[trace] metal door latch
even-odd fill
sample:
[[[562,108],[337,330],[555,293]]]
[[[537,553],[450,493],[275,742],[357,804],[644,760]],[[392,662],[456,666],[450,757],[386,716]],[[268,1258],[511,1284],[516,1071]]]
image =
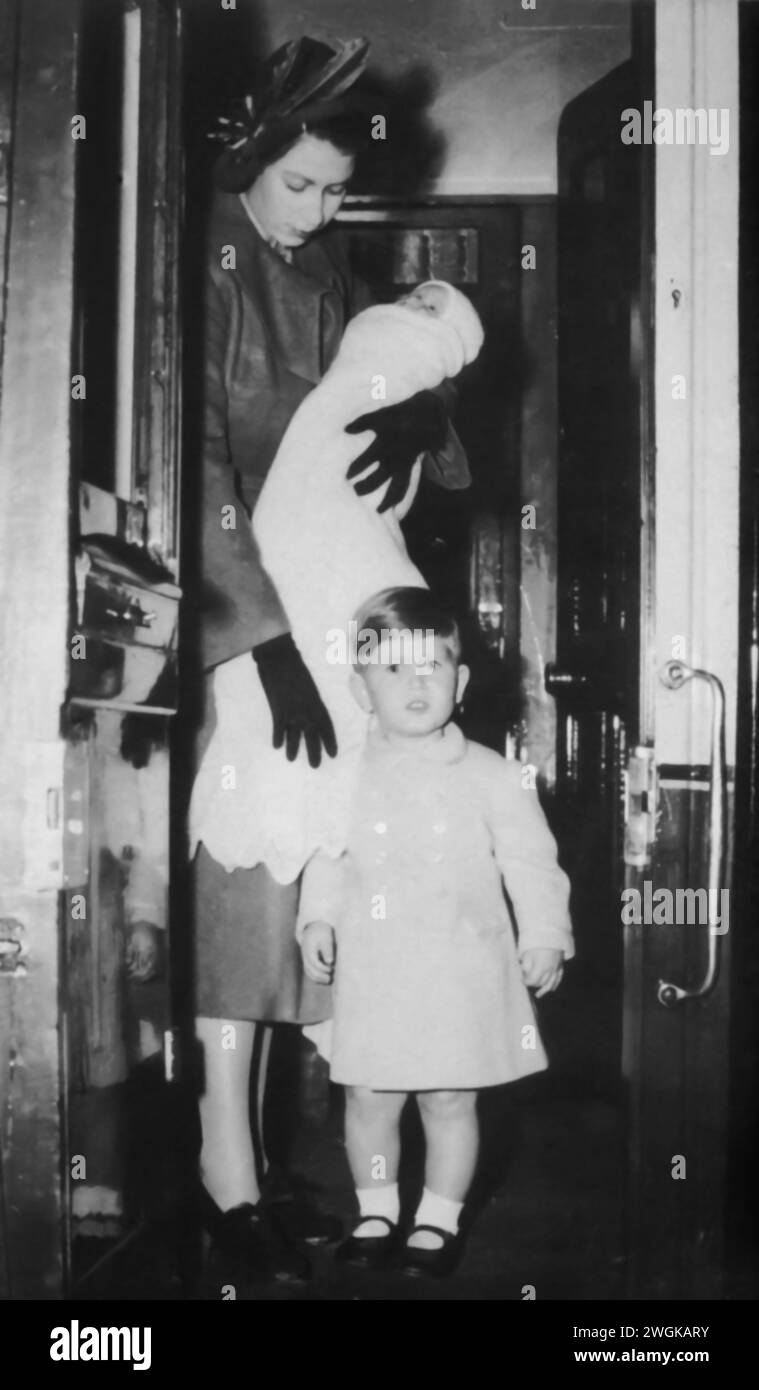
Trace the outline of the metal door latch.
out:
[[[0,975],[26,975],[26,966],[24,962],[24,928],[20,921],[11,917],[0,918]]]
[[[642,868],[651,865],[656,826],[657,782],[654,748],[640,745],[632,751],[624,777],[625,826],[624,843],[624,863],[631,867]]]

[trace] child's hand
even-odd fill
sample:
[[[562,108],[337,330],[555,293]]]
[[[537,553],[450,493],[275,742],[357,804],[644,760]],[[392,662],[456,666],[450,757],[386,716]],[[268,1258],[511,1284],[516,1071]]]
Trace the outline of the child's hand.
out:
[[[333,978],[335,957],[335,938],[333,929],[329,924],[317,921],[307,925],[304,931],[300,942],[305,972],[310,979],[317,983],[329,984]]]
[[[563,976],[563,953],[560,949],[534,948],[525,951],[520,958],[523,978],[525,985],[536,990],[536,997],[539,998],[557,988]]]
[[[126,962],[127,973],[130,979],[145,982],[160,974],[163,966],[164,942],[164,933],[153,923],[143,920],[139,920],[127,927]]]

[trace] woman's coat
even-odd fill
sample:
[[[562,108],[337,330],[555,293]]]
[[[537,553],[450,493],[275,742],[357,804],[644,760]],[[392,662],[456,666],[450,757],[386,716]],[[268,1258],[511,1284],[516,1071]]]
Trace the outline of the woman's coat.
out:
[[[193,577],[200,622],[198,635],[202,665],[206,670],[290,629],[288,618],[261,563],[249,522],[269,468],[294,412],[334,361],[347,321],[372,301],[367,288],[352,275],[340,229],[330,227],[295,252],[290,265],[257,233],[238,195],[217,192],[212,206],[206,252],[206,280],[203,333],[204,349],[204,436],[197,495],[199,543],[186,568]],[[454,435],[454,446],[426,459],[426,472],[441,485],[453,489],[468,486],[467,462]]]

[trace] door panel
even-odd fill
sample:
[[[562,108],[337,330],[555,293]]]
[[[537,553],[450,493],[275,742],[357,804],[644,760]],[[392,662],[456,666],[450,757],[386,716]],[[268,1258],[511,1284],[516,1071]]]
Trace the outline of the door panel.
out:
[[[737,536],[731,319],[710,317],[705,307],[730,298],[735,263],[715,249],[729,245],[736,204],[727,164],[719,176],[690,152],[621,144],[620,113],[653,98],[655,19],[657,75],[680,100],[703,73],[713,74],[715,107],[730,105],[732,63],[729,7],[703,5],[704,28],[691,35],[696,59],[670,7],[639,6],[635,16],[633,60],[572,102],[562,117],[559,144],[560,453],[559,626],[556,668],[547,676],[558,705],[557,777],[578,942],[578,962],[571,988],[598,1001],[590,1068],[609,1081],[621,1065],[628,1119],[628,1227],[628,1295],[633,1298],[718,1298],[722,1291],[731,934],[705,913],[708,887],[729,883],[732,806],[722,727],[715,728],[702,678],[710,649],[725,657],[719,676],[727,694],[728,730],[733,720],[735,692],[731,664],[738,603],[732,584]],[[662,678],[665,661],[689,657],[687,680]],[[683,409],[671,385],[687,360],[689,402]],[[720,967],[708,991],[701,989],[712,956]],[[660,526],[655,533],[654,479]],[[654,179],[663,199],[654,207]]]
[[[627,973],[640,995],[638,1025],[629,1029],[632,1133],[637,1137],[637,1160],[631,1167],[632,1291],[658,1299],[723,1297],[726,1158],[729,1128],[729,1039],[736,988],[729,959],[746,928],[730,897],[727,918],[715,893],[716,914],[688,910],[682,895],[730,886],[733,833],[732,771],[738,670],[738,338],[734,307],[738,302],[738,163],[734,144],[723,160],[699,159],[699,149],[655,146],[656,334],[656,561],[652,583],[657,643],[649,663],[657,772],[655,839],[649,866],[630,867],[630,888],[658,899],[659,911],[644,908],[640,923],[627,928]],[[738,6],[707,0],[696,11],[669,6],[655,7],[656,106],[738,108]],[[714,695],[719,709],[724,694],[725,723],[714,730]],[[687,399],[679,400],[675,377],[685,371]],[[720,967],[709,976],[710,958]]]
[[[68,367],[72,328],[74,164],[70,120],[74,105],[76,49],[71,10],[53,0],[4,6],[0,26],[0,106],[7,199],[2,205],[2,391],[0,402],[0,662],[4,674],[0,750],[0,1242],[0,1286],[11,1298],[59,1298],[63,1281],[61,1174],[58,902],[62,878],[62,747],[59,715],[65,691],[68,608],[69,479],[66,466],[71,399]]]
[[[759,1194],[756,1177],[759,1154],[759,1107],[756,1103],[759,1073],[759,407],[754,384],[759,377],[759,268],[754,250],[759,242],[759,92],[752,77],[759,63],[759,9],[751,3],[740,6],[740,174],[741,186],[739,282],[741,445],[740,621],[736,758],[734,867],[731,901],[734,920],[740,925],[732,940],[733,1014],[731,1021],[730,1087],[731,1117],[728,1178],[729,1257],[740,1282],[732,1297],[756,1298],[759,1287]]]

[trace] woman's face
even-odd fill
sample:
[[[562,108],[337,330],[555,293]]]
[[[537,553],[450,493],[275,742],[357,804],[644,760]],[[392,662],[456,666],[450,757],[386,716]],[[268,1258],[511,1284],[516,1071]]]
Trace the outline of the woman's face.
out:
[[[305,133],[289,152],[263,170],[247,194],[248,205],[266,234],[288,248],[299,247],[328,224],[336,214],[343,200],[355,163],[354,155],[342,153],[328,141]]]

